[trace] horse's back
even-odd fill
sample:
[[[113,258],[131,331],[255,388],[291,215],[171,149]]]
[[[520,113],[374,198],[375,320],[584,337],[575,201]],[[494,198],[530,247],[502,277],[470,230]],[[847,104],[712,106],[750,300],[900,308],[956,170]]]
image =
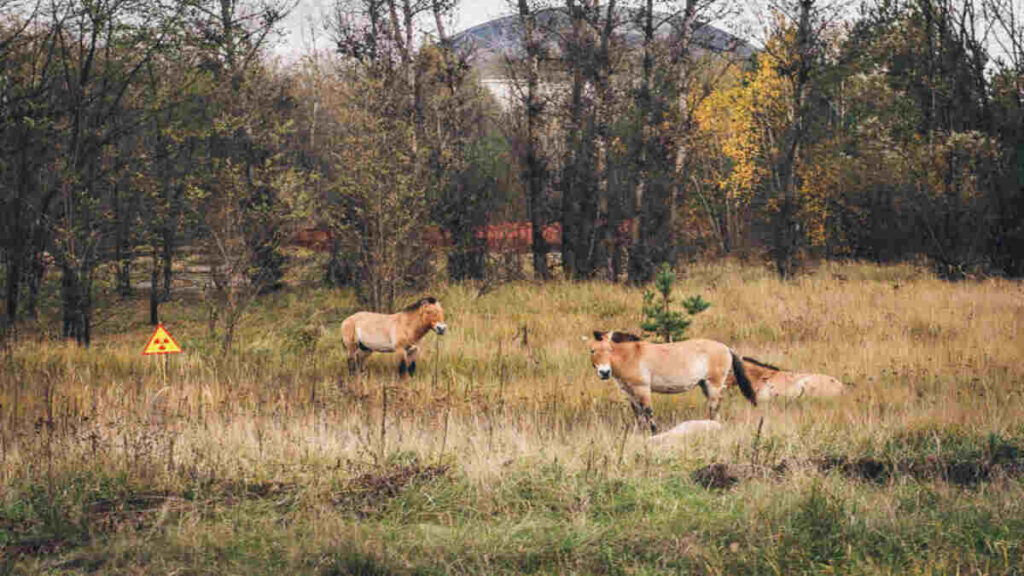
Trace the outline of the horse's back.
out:
[[[669,367],[702,366],[704,370],[714,369],[723,370],[732,360],[730,349],[724,344],[718,341],[703,339],[692,339],[679,342],[652,345],[646,348],[645,358]]]
[[[640,359],[642,368],[648,375],[649,382],[655,392],[666,393],[683,392],[693,388],[703,381],[722,382],[730,372],[731,355],[728,347],[720,342],[703,339],[693,339],[679,342],[660,344],[650,344],[645,347]]]
[[[728,346],[721,342],[714,340],[697,338],[682,341],[677,344],[682,348],[690,348],[696,351],[707,353],[713,353],[728,352],[729,350]]]
[[[845,387],[841,382],[830,376],[822,374],[810,374],[781,371],[774,374],[765,381],[765,385],[759,394],[759,399],[769,399],[775,397],[785,397],[789,398],[804,397],[831,397],[838,396],[844,393]]]
[[[679,357],[691,357],[703,355],[729,355],[729,347],[723,343],[717,341],[705,339],[690,339],[684,341],[659,344],[648,344],[645,348],[645,356],[652,356]]]

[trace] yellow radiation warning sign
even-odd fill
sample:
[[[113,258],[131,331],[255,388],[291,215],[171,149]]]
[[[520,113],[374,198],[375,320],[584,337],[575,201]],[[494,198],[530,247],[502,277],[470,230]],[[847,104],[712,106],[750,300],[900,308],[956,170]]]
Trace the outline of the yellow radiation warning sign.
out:
[[[149,341],[143,353],[145,355],[155,355],[181,353],[182,349],[169,333],[165,329],[162,324],[159,324]]]

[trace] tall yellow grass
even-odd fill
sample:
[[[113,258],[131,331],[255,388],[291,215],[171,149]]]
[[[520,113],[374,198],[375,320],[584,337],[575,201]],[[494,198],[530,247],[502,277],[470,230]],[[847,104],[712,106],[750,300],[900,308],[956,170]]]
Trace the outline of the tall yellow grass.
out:
[[[142,305],[114,312],[88,350],[24,333],[0,362],[0,485],[5,493],[13,486],[83,468],[116,471],[158,487],[174,490],[198,478],[299,482],[314,492],[384,459],[413,453],[425,461],[448,461],[479,483],[490,483],[507,471],[554,459],[573,470],[618,475],[669,474],[663,463],[725,461],[746,457],[761,418],[773,458],[804,458],[833,450],[871,452],[899,433],[947,428],[996,433],[1019,431],[1024,410],[1024,284],[1003,279],[948,284],[913,266],[826,264],[793,282],[781,282],[764,269],[719,262],[689,267],[677,284],[677,295],[702,294],[713,306],[695,319],[688,334],[723,341],[742,353],[794,370],[830,373],[851,386],[848,396],[832,401],[779,402],[752,408],[733,390],[723,409],[726,430],[657,449],[647,443],[613,383],[598,381],[589,365],[585,337],[595,329],[638,330],[641,290],[600,283],[509,284],[481,296],[471,286],[443,286],[437,293],[446,307],[450,331],[441,341],[428,336],[415,380],[397,382],[394,358],[374,356],[367,379],[349,379],[337,322],[356,307],[350,294],[321,290],[296,290],[263,300],[245,319],[232,354],[224,356],[206,335],[202,311],[188,299],[164,306],[165,323],[187,352],[166,361],[140,355],[150,332]],[[704,415],[704,399],[696,392],[677,397],[655,396],[654,410],[663,426]]]

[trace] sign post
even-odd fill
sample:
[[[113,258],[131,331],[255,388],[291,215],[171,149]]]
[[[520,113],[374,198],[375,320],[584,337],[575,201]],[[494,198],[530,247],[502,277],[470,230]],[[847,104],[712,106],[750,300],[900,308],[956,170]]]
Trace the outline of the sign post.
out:
[[[143,355],[164,355],[165,359],[163,366],[163,381],[166,387],[169,358],[167,355],[182,353],[182,349],[179,345],[164,327],[162,323],[160,323],[149,340],[143,352]]]

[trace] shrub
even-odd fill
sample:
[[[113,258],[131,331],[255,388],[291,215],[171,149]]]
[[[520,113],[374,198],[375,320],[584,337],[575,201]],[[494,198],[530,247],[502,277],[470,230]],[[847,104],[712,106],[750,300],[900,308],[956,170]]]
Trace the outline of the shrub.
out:
[[[650,289],[645,290],[642,309],[644,319],[641,323],[642,330],[656,335],[666,342],[682,340],[686,330],[691,323],[690,319],[681,312],[671,310],[671,294],[675,279],[675,273],[665,262],[655,279],[655,287],[662,297],[658,300],[655,292]],[[693,316],[707,309],[711,305],[699,295],[688,297],[682,303],[688,316]]]

